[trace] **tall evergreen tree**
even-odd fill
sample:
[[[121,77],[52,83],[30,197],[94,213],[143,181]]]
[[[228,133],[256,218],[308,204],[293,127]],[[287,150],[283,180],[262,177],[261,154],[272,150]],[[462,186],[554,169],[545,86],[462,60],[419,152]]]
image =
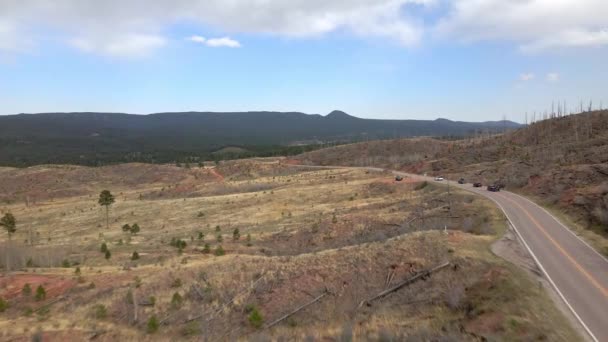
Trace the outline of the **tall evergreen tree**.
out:
[[[98,202],[100,206],[105,206],[106,210],[106,227],[108,230],[109,226],[109,207],[115,202],[115,198],[114,197],[109,190],[103,190],[100,194]]]
[[[10,270],[10,251],[9,253],[10,248],[12,235],[16,232],[16,220],[13,214],[7,212],[0,220],[0,225],[7,231],[8,235],[8,245],[6,249],[6,269],[8,273]]]

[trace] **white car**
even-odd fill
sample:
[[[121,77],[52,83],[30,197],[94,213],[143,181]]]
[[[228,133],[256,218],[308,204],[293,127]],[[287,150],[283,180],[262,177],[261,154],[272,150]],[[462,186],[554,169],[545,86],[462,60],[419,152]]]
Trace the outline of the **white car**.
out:
[[[437,176],[439,177],[435,177],[435,181],[442,181],[445,179],[442,177]]]

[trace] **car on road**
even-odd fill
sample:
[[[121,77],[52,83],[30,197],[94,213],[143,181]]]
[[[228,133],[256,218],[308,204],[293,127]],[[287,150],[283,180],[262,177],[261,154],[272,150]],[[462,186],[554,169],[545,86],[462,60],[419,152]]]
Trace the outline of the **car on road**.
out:
[[[474,182],[476,183],[473,183],[473,187],[482,187],[482,183],[478,182]]]
[[[458,181],[458,184],[465,184],[465,179],[464,178],[460,178]]]
[[[487,188],[487,190],[492,192],[496,192],[500,191],[500,186],[496,185],[489,185]]]
[[[443,177],[437,176],[436,178],[435,176],[435,181],[442,181],[445,179]]]
[[[395,178],[396,181],[402,181],[403,179],[403,177],[399,175],[398,174]]]

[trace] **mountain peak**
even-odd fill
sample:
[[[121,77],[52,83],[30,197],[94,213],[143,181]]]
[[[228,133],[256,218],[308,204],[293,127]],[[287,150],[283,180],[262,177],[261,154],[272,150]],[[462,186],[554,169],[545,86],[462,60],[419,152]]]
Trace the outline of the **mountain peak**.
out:
[[[326,118],[341,119],[345,119],[347,118],[349,119],[356,118],[342,111],[338,110],[334,110],[326,116]]]

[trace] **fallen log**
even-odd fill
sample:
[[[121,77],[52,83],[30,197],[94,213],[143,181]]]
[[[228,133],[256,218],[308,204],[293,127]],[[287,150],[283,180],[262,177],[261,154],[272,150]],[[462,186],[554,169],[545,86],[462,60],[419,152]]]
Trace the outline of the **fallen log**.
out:
[[[412,283],[419,279],[430,275],[430,274],[448,266],[451,262],[446,262],[427,270],[422,271],[418,273],[414,276],[390,288],[379,293],[375,296],[363,301],[359,304],[359,308],[365,304],[369,304],[373,301],[383,297],[402,288],[403,287]]]
[[[270,323],[265,326],[264,329],[267,329],[277,324],[298,312],[307,307],[317,302],[328,294],[329,292],[326,290],[324,293],[318,296],[309,302],[303,305],[302,305],[289,313]]]

